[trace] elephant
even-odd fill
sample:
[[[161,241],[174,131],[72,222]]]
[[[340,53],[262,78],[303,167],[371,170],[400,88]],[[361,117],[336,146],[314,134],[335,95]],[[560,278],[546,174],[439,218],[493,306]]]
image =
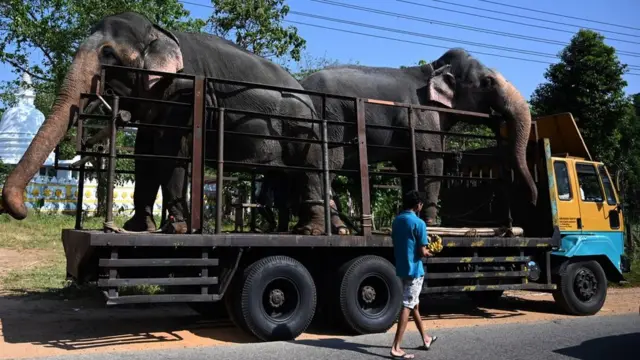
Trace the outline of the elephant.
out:
[[[319,92],[421,105],[428,105],[460,110],[488,113],[492,110],[502,115],[506,122],[509,135],[507,150],[515,173],[525,182],[525,202],[535,206],[537,199],[537,188],[526,162],[526,152],[531,126],[531,114],[525,98],[498,71],[488,68],[462,48],[451,48],[436,60],[423,65],[404,68],[373,67],[348,65],[326,68],[309,75],[300,82],[305,89]],[[425,111],[415,111],[416,129],[447,131],[458,121],[477,122],[479,118],[445,112]],[[366,124],[409,127],[407,109],[402,108],[367,104],[365,114]],[[410,139],[408,131],[373,128],[366,128],[367,145],[408,146]],[[368,148],[368,163],[391,161],[399,173],[412,173],[411,155],[400,155],[383,148]],[[328,98],[326,102],[326,120],[356,122],[354,101]],[[426,195],[423,216],[428,224],[435,224],[437,216],[437,201],[440,189],[440,181],[433,178],[420,181]],[[358,151],[345,151],[344,147],[338,146],[330,149],[330,161],[333,169],[347,168],[358,169]],[[443,157],[419,152],[416,157],[419,174],[443,175]],[[416,133],[415,143],[418,150],[443,151],[443,141],[440,135]],[[329,124],[328,135],[330,141],[350,141],[356,137],[356,128]],[[322,114],[322,103],[320,97],[313,97],[316,113]],[[402,179],[403,193],[411,188],[411,179]]]
[[[103,85],[119,93],[141,98],[179,99],[188,97],[188,90],[192,85],[192,80],[174,80],[162,73],[182,73],[221,79],[251,82],[293,89],[289,91],[277,91],[245,85],[235,85],[219,82],[209,82],[212,91],[208,93],[207,104],[226,108],[311,119],[318,118],[310,97],[293,91],[303,89],[296,79],[279,65],[246,50],[225,39],[210,34],[175,32],[161,27],[142,15],[134,12],[125,12],[104,17],[94,26],[78,48],[58,94],[51,112],[38,131],[21,160],[7,178],[2,193],[2,211],[19,220],[26,218],[27,212],[23,198],[23,190],[49,154],[62,139],[79,109],[81,93],[95,92],[100,76],[100,66],[104,64],[156,71],[160,73],[144,74],[139,79],[135,74],[111,75]],[[178,166],[176,161],[136,159],[135,164],[134,214],[124,228],[133,231],[148,231],[157,228],[151,212],[159,186],[162,186],[164,199],[167,203],[169,216],[177,225],[174,230],[180,233],[186,232],[184,203],[186,166]],[[270,139],[241,137],[226,134],[224,146],[225,161],[246,162],[268,165],[321,167],[321,153],[319,145],[289,142]],[[319,139],[319,126],[304,122],[285,121],[267,116],[247,115],[226,111],[225,130],[257,134]],[[324,230],[321,201],[322,176],[314,172],[300,177],[302,203],[297,230],[315,234]],[[147,130],[141,129],[136,136],[135,152],[181,156],[190,152],[188,140],[191,135],[181,135],[171,131]],[[191,124],[191,111],[183,109],[164,111],[162,107],[146,105],[138,101],[122,99],[120,109],[130,111],[134,120],[144,123]],[[215,159],[215,136],[210,136],[206,150],[207,159]],[[213,123],[214,111],[208,111],[207,125]],[[88,102],[85,109],[94,107],[99,100]],[[233,167],[225,165],[226,172]]]

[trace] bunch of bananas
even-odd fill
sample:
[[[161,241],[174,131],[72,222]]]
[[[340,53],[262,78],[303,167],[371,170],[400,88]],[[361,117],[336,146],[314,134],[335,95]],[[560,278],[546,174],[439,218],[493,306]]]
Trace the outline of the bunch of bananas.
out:
[[[435,254],[441,252],[443,248],[442,240],[440,236],[436,235],[428,235],[430,239],[429,242],[428,247],[429,251]]]

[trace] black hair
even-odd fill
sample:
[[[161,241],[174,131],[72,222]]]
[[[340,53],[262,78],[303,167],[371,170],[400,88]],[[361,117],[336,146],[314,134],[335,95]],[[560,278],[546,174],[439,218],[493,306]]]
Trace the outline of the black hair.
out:
[[[411,209],[418,205],[420,203],[424,203],[423,197],[421,193],[415,190],[411,190],[404,194],[403,199],[403,209],[408,210],[406,209]]]

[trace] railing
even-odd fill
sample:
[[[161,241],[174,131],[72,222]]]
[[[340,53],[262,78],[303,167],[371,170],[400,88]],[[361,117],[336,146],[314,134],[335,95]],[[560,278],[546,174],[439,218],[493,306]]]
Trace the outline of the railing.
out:
[[[499,127],[495,126],[495,136],[483,136],[470,134],[420,129],[416,128],[415,113],[419,111],[434,111],[481,118],[488,122],[498,123],[501,119],[493,115],[426,106],[352,97],[255,83],[182,74],[167,73],[115,66],[103,65],[97,93],[81,95],[80,109],[84,109],[87,101],[99,99],[110,111],[111,115],[99,115],[79,112],[77,119],[76,153],[84,158],[69,167],[59,167],[58,162],[58,149],[56,149],[56,169],[79,170],[80,179],[84,180],[85,172],[107,172],[107,191],[106,222],[113,222],[113,189],[115,174],[133,172],[116,169],[116,158],[143,159],[166,159],[191,162],[189,232],[201,232],[203,227],[203,201],[204,167],[208,161],[217,164],[216,189],[217,193],[215,233],[220,234],[222,230],[222,193],[224,182],[223,174],[227,165],[236,168],[269,168],[300,172],[312,171],[322,173],[323,179],[323,200],[326,236],[331,234],[330,207],[330,174],[359,174],[361,190],[361,215],[362,235],[371,236],[371,201],[369,191],[369,175],[376,175],[413,178],[413,188],[418,189],[420,178],[428,178],[456,180],[489,181],[501,180],[505,173],[500,177],[450,176],[418,173],[417,162],[418,153],[427,153],[440,156],[460,156],[459,152],[437,151],[416,149],[416,134],[429,134],[443,136],[498,140],[498,155],[501,145]],[[253,111],[206,104],[205,97],[214,98],[216,94],[208,91],[218,84],[233,85],[322,97],[322,106],[319,119],[262,113]],[[281,166],[225,160],[224,152],[225,135],[244,136],[289,142],[298,142],[322,145],[322,162],[320,168],[300,166]],[[118,128],[163,128],[168,130],[192,132],[191,155],[186,157],[139,154],[130,155],[117,154],[116,135]],[[193,100],[189,102],[179,102],[117,94],[108,86],[113,73],[133,72],[138,80],[143,73],[163,76],[167,78],[193,81]],[[228,113],[259,116],[286,121],[302,122],[321,125],[320,139],[304,139],[287,136],[263,135],[225,130],[225,118]],[[189,126],[176,126],[131,122],[131,115],[120,107],[121,101],[135,101],[139,104],[149,103],[191,107],[193,124]],[[367,148],[379,148],[391,151],[409,151],[412,159],[412,173],[369,171]],[[410,127],[365,124],[365,108],[367,104],[406,108]],[[408,147],[367,144],[367,128],[410,132],[411,140]],[[329,145],[349,147],[357,146],[359,163],[359,169],[329,169]],[[356,115],[356,123],[326,120],[326,108],[327,98],[353,102]],[[328,141],[328,125],[341,126],[356,126],[357,143]],[[108,125],[91,138],[86,139],[86,119],[108,120]],[[209,134],[216,134],[217,156],[215,160],[205,158]],[[93,168],[87,169],[84,164],[92,157],[99,158],[108,157],[107,169]],[[105,139],[109,139],[109,148],[107,152],[86,151],[88,147],[97,144]],[[217,114],[217,124],[208,124],[205,120],[209,114]],[[80,210],[76,214],[76,229],[82,229],[82,218]],[[82,209],[82,196],[78,196],[76,209]],[[507,207],[506,221],[510,226],[511,216]],[[83,181],[79,182],[78,193],[83,193]],[[494,154],[467,154],[473,156],[497,156]],[[505,165],[500,165],[504,171],[508,170]]]

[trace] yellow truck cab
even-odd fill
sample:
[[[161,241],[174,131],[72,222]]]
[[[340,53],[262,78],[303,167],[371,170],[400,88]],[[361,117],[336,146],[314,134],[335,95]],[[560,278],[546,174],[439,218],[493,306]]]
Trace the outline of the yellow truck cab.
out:
[[[554,223],[558,226],[561,236],[561,245],[552,255],[573,260],[560,262],[565,268],[580,261],[591,260],[598,263],[610,281],[624,281],[622,273],[630,271],[629,263],[624,254],[625,230],[621,202],[612,178],[605,164],[592,158],[573,118],[569,112],[536,118],[538,138],[548,139],[547,160],[547,168],[552,168],[552,176],[548,179]],[[582,266],[573,284],[581,289],[578,294],[588,297],[592,291],[593,283],[598,277],[598,269],[588,262],[580,262],[588,266]]]

